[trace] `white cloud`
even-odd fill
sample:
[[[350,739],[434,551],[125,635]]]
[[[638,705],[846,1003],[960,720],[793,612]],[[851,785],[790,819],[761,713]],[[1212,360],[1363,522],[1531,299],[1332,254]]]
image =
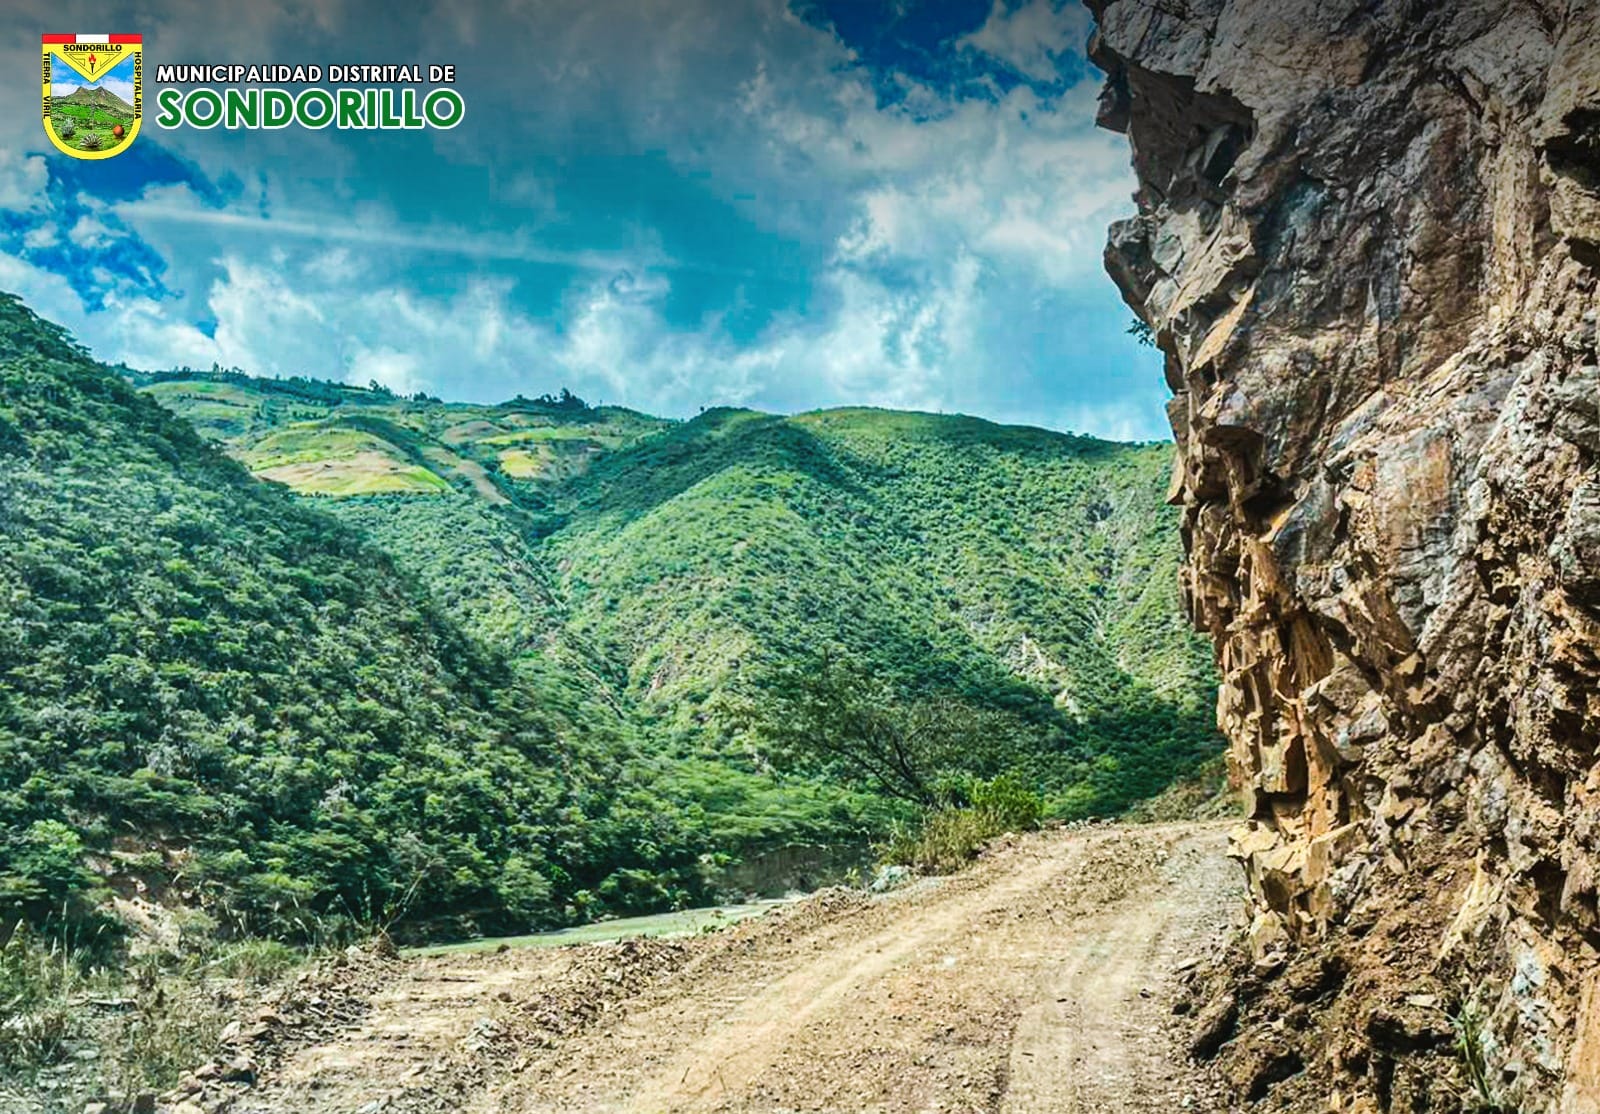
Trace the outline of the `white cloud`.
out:
[[[957,40],[956,46],[972,49],[1001,60],[1028,77],[1040,81],[1053,81],[1059,78],[1057,62],[1064,53],[1082,47],[1089,34],[1090,19],[1088,11],[1076,1],[1031,0],[1015,8],[1009,8],[1005,0],[995,0],[990,15],[982,28]]]
[[[1071,404],[1060,409],[1047,423],[1055,428],[1120,441],[1162,440],[1171,436],[1166,421],[1153,422],[1150,407],[1134,400],[1120,399],[1101,403],[1090,402]]]
[[[100,87],[113,94],[129,105],[133,104],[134,91],[131,79],[126,80],[114,78],[107,78],[100,83]]]
[[[364,261],[347,247],[340,246],[316,254],[302,265],[307,276],[327,286],[350,282],[361,276],[366,269]]]
[[[97,338],[97,355],[109,362],[123,361],[135,367],[209,366],[217,356],[213,341],[191,325],[170,315],[167,307],[151,299],[114,293],[106,298],[105,310],[90,315],[66,278],[5,253],[0,253],[0,289],[19,294],[36,313],[66,328],[81,339],[92,334]]]
[[[37,155],[25,156],[4,148],[0,148],[0,209],[31,211],[43,208],[47,200],[48,169],[45,158]]]
[[[115,233],[101,221],[89,214],[83,214],[74,224],[68,232],[68,238],[80,247],[91,248],[99,248],[109,245],[115,238]]]
[[[106,358],[146,367],[223,364],[263,374],[306,374],[486,400],[569,387],[586,396],[681,416],[709,403],[745,403],[778,410],[855,403],[965,411],[1110,435],[1160,434],[1160,371],[1093,346],[1118,344],[1126,318],[1099,267],[1106,222],[1131,208],[1125,141],[1093,131],[1093,82],[1045,97],[1025,87],[968,100],[900,76],[900,103],[883,104],[873,79],[831,31],[800,20],[783,0],[662,0],[641,16],[638,0],[555,1],[504,10],[490,23],[472,5],[448,5],[424,25],[428,50],[457,51],[515,38],[542,44],[529,66],[507,78],[471,69],[473,111],[493,128],[444,133],[403,169],[330,132],[267,135],[247,147],[218,132],[145,133],[149,141],[239,183],[225,208],[185,186],[163,186],[86,217],[39,213],[28,236],[100,246],[100,260],[120,218],[167,264],[160,301],[105,275],[107,312],[86,314],[62,281],[23,271],[17,281]],[[261,41],[324,43],[373,26],[364,2],[318,4],[310,22],[292,29],[264,8],[240,16],[221,41],[195,30],[199,0],[177,0],[147,27],[169,57],[249,58]],[[1010,6],[1003,0],[959,47],[1053,82],[1058,58],[1080,44],[1088,25],[1074,0],[1060,11],[1040,0]],[[0,157],[0,207],[43,195],[45,161]],[[374,50],[403,58],[420,30],[385,23]],[[781,273],[687,260],[702,242]],[[724,211],[730,221],[707,237],[682,225]],[[1114,323],[1082,341],[1088,306]],[[506,114],[532,96],[539,112]]]
[[[420,361],[414,353],[397,351],[388,347],[375,350],[361,350],[352,360],[346,381],[364,386],[372,382],[376,382],[400,394],[409,395],[419,390],[426,382]]]
[[[570,266],[589,270],[612,270],[640,261],[637,257],[594,251],[563,251],[540,246],[520,234],[482,235],[455,229],[434,230],[401,228],[392,223],[329,218],[315,213],[287,212],[269,217],[246,211],[208,207],[185,189],[183,197],[141,198],[116,205],[117,214],[130,223],[160,223],[207,226],[276,239],[287,237],[330,243],[345,243],[477,259]],[[645,259],[650,265],[675,266],[670,260]]]
[[[1023,86],[996,100],[973,99],[944,104],[942,114],[930,119],[895,106],[883,107],[862,80],[846,83],[831,103],[797,102],[759,75],[744,88],[743,108],[766,133],[775,162],[801,157],[825,164],[827,175],[855,182],[853,221],[837,243],[838,256],[858,263],[949,259],[968,251],[998,266],[1022,266],[1037,280],[1059,287],[1105,282],[1099,260],[1106,224],[1131,209],[1132,180],[1124,142],[1092,127],[1096,90],[1086,81],[1048,102]]]

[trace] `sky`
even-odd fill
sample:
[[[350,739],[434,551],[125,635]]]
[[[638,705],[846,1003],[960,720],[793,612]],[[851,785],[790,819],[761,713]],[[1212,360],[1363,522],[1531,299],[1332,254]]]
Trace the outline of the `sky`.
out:
[[[68,96],[80,88],[103,88],[113,93],[131,105],[133,97],[134,58],[129,56],[97,79],[93,80],[84,78],[78,73],[65,66],[58,67],[53,75],[63,80],[52,80],[52,96]]]
[[[587,399],[680,418],[717,404],[786,412],[836,405],[872,405],[962,413],[1119,439],[1168,437],[1159,359],[1126,334],[1131,318],[1100,264],[1107,223],[1132,211],[1126,140],[1092,127],[1099,77],[1083,56],[1092,24],[1078,0],[464,0],[400,7],[371,0],[270,3],[11,0],[0,19],[5,111],[0,117],[0,285],[71,330],[102,359],[144,369],[222,365],[262,375],[309,375],[475,402],[570,389]],[[404,132],[161,130],[150,112],[129,151],[105,161],[79,161],[52,151],[38,120],[39,33],[143,33],[148,100],[158,63],[455,64],[468,112],[457,129]]]

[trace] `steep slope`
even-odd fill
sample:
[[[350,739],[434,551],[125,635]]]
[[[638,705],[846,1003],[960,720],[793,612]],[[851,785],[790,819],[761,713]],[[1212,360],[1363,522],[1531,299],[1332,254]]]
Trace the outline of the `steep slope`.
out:
[[[1111,812],[1152,794],[1214,752],[1210,666],[1179,612],[1171,515],[1160,506],[1168,471],[1164,447],[1126,446],[955,417],[844,409],[788,418],[718,409],[680,425],[565,397],[469,407],[326,384],[177,373],[144,379],[147,390],[218,438],[261,475],[311,495],[367,493],[317,503],[362,528],[472,628],[550,679],[582,674],[589,705],[566,707],[574,733],[593,715],[624,719],[653,752],[674,758],[669,774],[719,802],[707,814],[728,840],[771,846],[804,835],[819,805],[772,801],[759,749],[715,714],[730,692],[758,691],[771,668],[839,647],[868,664],[902,694],[948,697],[1005,713],[1017,737],[1009,760],[1049,790],[1062,815]],[[365,486],[348,482],[375,450],[398,467],[430,467],[443,486]],[[435,464],[444,451],[483,470],[477,481]],[[798,827],[777,818],[795,807],[812,818]],[[768,817],[759,823],[732,823],[735,813]]]
[[[1112,229],[1107,267],[1168,356],[1192,612],[1216,642],[1224,678],[1220,709],[1236,771],[1252,792],[1253,826],[1238,842],[1258,904],[1246,1009],[1227,1059],[1254,1090],[1306,1068],[1282,1093],[1313,1110],[1600,1110],[1600,846],[1595,810],[1600,732],[1600,392],[1595,325],[1600,309],[1600,7],[1582,3],[1384,3],[1361,6],[1255,0],[1159,5],[1130,0],[1090,0],[1100,25],[1092,53],[1108,74],[1100,121],[1131,137],[1140,214]]]
[[[556,497],[562,525],[546,544],[568,595],[572,629],[627,668],[627,689],[664,730],[693,733],[718,691],[776,661],[793,661],[835,645],[863,659],[902,692],[940,692],[1014,714],[1017,722],[1013,760],[1058,794],[1063,812],[1108,811],[1155,792],[1211,752],[1209,668],[1183,628],[1176,602],[1176,555],[1159,501],[1168,474],[1165,448],[1119,445],[968,419],[865,410],[828,411],[785,418],[723,409],[604,458]]]
[[[0,585],[0,921],[61,919],[92,932],[102,876],[124,897],[182,894],[231,928],[308,935],[354,917],[370,923],[450,917],[458,927],[516,925],[580,915],[644,877],[651,887],[700,887],[702,837],[682,825],[683,806],[665,801],[621,732],[570,732],[543,692],[446,617],[367,540],[250,474],[203,442],[192,429],[89,358],[9,297],[0,303]]]

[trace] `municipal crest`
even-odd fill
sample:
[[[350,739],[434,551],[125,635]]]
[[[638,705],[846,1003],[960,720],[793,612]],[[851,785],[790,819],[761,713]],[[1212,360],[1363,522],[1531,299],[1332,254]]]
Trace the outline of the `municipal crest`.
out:
[[[139,131],[142,114],[142,35],[48,34],[42,36],[43,126],[53,145],[64,154],[81,159],[106,159],[127,149]]]

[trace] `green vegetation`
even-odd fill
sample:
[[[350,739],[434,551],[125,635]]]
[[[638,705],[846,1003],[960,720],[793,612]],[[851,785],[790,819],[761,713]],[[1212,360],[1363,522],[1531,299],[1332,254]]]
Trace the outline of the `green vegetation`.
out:
[[[910,866],[927,873],[951,873],[973,859],[989,841],[1004,833],[1025,831],[1037,827],[1044,809],[1043,800],[1017,776],[1008,774],[987,781],[977,780],[954,784],[938,807],[930,809],[914,827],[896,832],[885,848],[884,858],[889,863]]]
[[[1462,1099],[1464,1108],[1475,1114],[1504,1114],[1508,1110],[1495,1096],[1485,1050],[1486,1038],[1493,1040],[1489,1031],[1489,1022],[1484,1010],[1473,1001],[1464,1001],[1451,1019],[1455,1032],[1454,1049],[1463,1067],[1470,1090]]]
[[[1166,448],[1125,446],[967,419],[858,410],[780,418],[718,410],[603,457],[558,492],[544,549],[563,574],[569,629],[626,669],[626,687],[660,736],[705,744],[720,695],[735,689],[754,699],[785,695],[772,671],[833,652],[875,678],[865,703],[889,710],[940,704],[991,721],[992,743],[974,748],[970,772],[983,777],[1014,769],[1048,791],[1055,816],[1108,815],[1149,794],[1215,752],[1209,657],[1186,629],[1178,603],[1170,516],[1160,503],[1169,467]],[[719,740],[737,751],[748,741],[726,732]]]
[[[132,108],[110,94],[100,90],[80,90],[72,98],[87,97],[81,100],[58,97],[53,99],[51,107],[51,124],[57,136],[70,145],[86,151],[119,145],[127,136],[118,137],[113,130],[118,125],[127,126],[132,118]]]
[[[1154,795],[1216,754],[1209,661],[1178,608],[1174,517],[1162,504],[1170,451],[958,418],[852,409],[782,418],[723,408],[679,424],[559,394],[486,407],[304,379],[260,380],[229,370],[114,375],[11,299],[0,304],[0,498],[9,540],[0,557],[0,926],[27,921],[89,956],[115,949],[120,924],[104,912],[108,891],[137,888],[205,917],[208,936],[330,942],[382,928],[413,940],[513,932],[693,906],[730,894],[735,869],[791,848],[863,847],[899,831],[900,858],[947,870],[990,835],[1051,818],[1113,814]]]
[[[44,937],[23,925],[0,946],[0,1002],[5,1003],[6,1023],[0,1026],[0,1105],[14,1097],[12,1087],[37,1098],[40,1070],[58,1068],[52,1080],[53,1109],[82,1110],[88,1095],[112,1093],[126,1095],[165,1090],[196,1065],[196,1053],[216,1047],[221,1030],[246,1002],[299,968],[304,956],[270,940],[193,946],[189,943],[143,953],[130,961],[108,966],[92,954]]]
[[[750,690],[733,715],[735,726],[752,728],[776,762],[793,767],[811,767],[824,776],[858,783],[884,797],[934,809],[948,802],[951,780],[971,771],[1001,768],[1014,764],[1016,738],[1027,736],[1028,724],[943,697],[906,701],[858,662],[840,661],[826,654],[779,667]]]
[[[538,670],[514,671],[501,653],[464,631],[368,541],[207,447],[189,426],[87,359],[60,334],[9,299],[0,308],[0,483],[8,543],[0,551],[0,581],[6,589],[0,644],[0,916],[42,924],[75,948],[111,947],[115,926],[100,912],[107,884],[138,885],[204,909],[224,933],[322,939],[398,921],[417,933],[512,929],[699,902],[709,894],[703,826],[683,799],[663,799],[655,757],[637,755],[626,732],[571,731],[537,689]]]
[[[858,409],[780,417],[720,408],[678,425],[563,395],[488,407],[399,398],[384,390],[187,372],[144,379],[145,386],[259,470],[284,446],[330,459],[378,434],[395,461],[422,461],[445,449],[458,463],[436,468],[452,497],[342,499],[318,503],[371,538],[468,629],[506,654],[568,735],[622,738],[658,763],[654,786],[694,802],[712,855],[743,858],[786,843],[855,838],[935,804],[938,788],[904,792],[854,771],[847,761],[813,762],[762,724],[803,722],[790,681],[830,654],[862,684],[853,704],[834,691],[817,700],[914,733],[929,732],[960,759],[930,763],[932,781],[1017,773],[1045,795],[1049,816],[1111,815],[1154,795],[1216,754],[1209,655],[1187,629],[1177,598],[1173,516],[1161,505],[1170,461],[1166,446],[1128,446],[969,419]]]
[[[119,123],[125,123],[129,119],[128,115],[108,111],[100,106],[65,103],[58,103],[53,106],[52,115],[107,128]]]

